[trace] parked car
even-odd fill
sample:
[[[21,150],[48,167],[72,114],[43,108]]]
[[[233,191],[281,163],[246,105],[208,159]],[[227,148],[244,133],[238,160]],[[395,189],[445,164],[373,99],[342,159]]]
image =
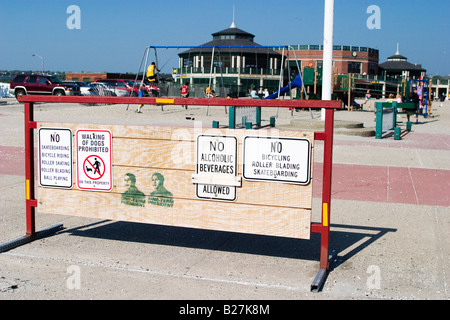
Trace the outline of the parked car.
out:
[[[76,85],[63,83],[61,80],[54,76],[46,75],[40,75],[24,74],[15,76],[11,82],[10,87],[10,94],[15,96],[32,94],[47,95],[55,95],[59,96],[68,95],[81,95],[80,88]]]
[[[115,88],[100,82],[94,82],[89,84],[89,89],[88,89],[90,97],[91,96],[118,96],[117,92],[118,94],[119,92],[119,96],[125,96],[129,94],[126,90],[116,89]]]
[[[134,87],[138,88],[138,93],[142,82],[143,96],[151,96],[149,95],[156,96],[155,93],[155,92],[159,92],[160,89],[154,85],[151,88],[149,81],[146,79],[143,80],[142,79],[135,81],[131,81],[131,86],[134,82]]]
[[[89,95],[89,90],[90,88],[89,83],[80,81],[61,81],[64,83],[68,84],[77,85],[80,89],[80,94],[84,96]]]
[[[112,85],[110,83],[100,82],[96,82],[98,81],[91,83],[92,85],[99,86],[99,85],[103,87],[104,88],[106,88],[114,93],[114,96],[122,97],[126,97],[129,96],[129,91],[125,88]]]
[[[134,81],[130,80],[118,79],[96,79],[96,82],[101,82],[109,85],[114,87],[115,88],[123,89],[127,90],[128,94],[128,96],[138,96],[139,92],[139,86],[133,86],[134,82]],[[145,93],[144,91],[144,95],[147,95],[146,91]]]

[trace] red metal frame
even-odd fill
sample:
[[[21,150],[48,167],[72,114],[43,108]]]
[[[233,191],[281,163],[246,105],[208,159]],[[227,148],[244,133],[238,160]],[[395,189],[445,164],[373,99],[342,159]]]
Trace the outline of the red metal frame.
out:
[[[35,219],[35,209],[37,206],[37,201],[35,198],[35,184],[34,161],[34,138],[33,131],[37,126],[36,122],[34,122],[34,108],[33,102],[26,102],[24,108],[25,119],[24,123],[25,127],[25,156],[26,202],[26,236],[35,236],[36,232]]]
[[[334,109],[326,109],[325,114],[325,132],[315,132],[315,139],[324,141],[323,179],[322,190],[322,214],[321,223],[312,223],[311,228],[312,232],[321,234],[320,263],[320,269],[312,286],[311,289],[316,291],[320,289],[324,282],[329,269],[329,255],[330,227],[330,215],[332,172],[333,139],[334,119]]]
[[[311,223],[311,232],[321,234],[320,257],[320,269],[311,287],[314,291],[319,290],[324,281],[329,270],[330,215],[332,170],[334,114],[335,109],[341,108],[341,103],[337,101],[303,100],[235,99],[213,98],[177,98],[163,97],[159,98],[151,97],[99,97],[65,96],[60,97],[52,96],[20,96],[18,100],[25,103],[25,155],[26,177],[26,226],[27,236],[36,236],[35,217],[35,210],[37,203],[35,196],[34,152],[33,131],[38,126],[34,121],[33,102],[60,103],[82,103],[105,104],[182,105],[215,106],[248,106],[271,107],[325,109],[325,132],[315,132],[315,140],[324,140],[323,182],[322,189],[322,214],[321,223]]]

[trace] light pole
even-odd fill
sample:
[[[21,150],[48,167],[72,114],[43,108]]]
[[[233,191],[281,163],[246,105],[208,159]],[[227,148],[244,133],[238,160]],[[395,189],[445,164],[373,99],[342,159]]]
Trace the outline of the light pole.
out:
[[[42,61],[42,74],[44,74],[44,58],[42,56],[35,54],[31,55],[34,57],[35,56],[41,59]]]
[[[323,69],[322,76],[322,100],[331,100],[332,84],[332,71],[333,49],[333,37],[334,15],[334,0],[325,0],[324,27]],[[325,109],[322,109],[322,113],[321,116],[322,120],[325,120]]]

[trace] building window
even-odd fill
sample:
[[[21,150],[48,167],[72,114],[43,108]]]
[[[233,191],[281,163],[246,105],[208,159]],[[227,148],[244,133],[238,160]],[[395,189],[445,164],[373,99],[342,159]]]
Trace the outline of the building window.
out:
[[[359,62],[348,62],[348,73],[356,73],[360,74],[361,72],[361,63]]]
[[[370,63],[369,66],[369,75],[376,75],[377,73],[377,64],[375,63]]]
[[[193,57],[187,57],[189,58],[184,58],[183,61],[183,67],[192,67],[193,65]]]

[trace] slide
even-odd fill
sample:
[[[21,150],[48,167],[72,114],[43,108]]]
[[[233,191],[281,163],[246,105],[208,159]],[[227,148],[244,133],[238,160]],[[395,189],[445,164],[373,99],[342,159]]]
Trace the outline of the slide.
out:
[[[289,91],[290,88],[301,88],[302,86],[302,81],[299,73],[294,80],[290,83],[290,86],[288,85],[280,89],[280,96]],[[265,99],[276,99],[278,96],[278,91],[266,97]]]

